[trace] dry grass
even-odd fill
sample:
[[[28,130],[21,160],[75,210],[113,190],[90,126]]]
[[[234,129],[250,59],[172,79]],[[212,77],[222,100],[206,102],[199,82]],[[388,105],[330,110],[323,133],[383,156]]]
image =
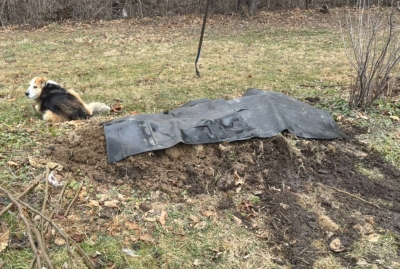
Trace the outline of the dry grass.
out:
[[[49,136],[58,137],[68,130],[68,125],[51,126],[42,122],[24,95],[28,82],[33,76],[44,75],[70,89],[75,89],[87,101],[100,101],[111,104],[117,99],[122,100],[125,107],[123,114],[133,111],[152,113],[174,108],[188,101],[201,98],[237,98],[249,87],[271,89],[288,93],[300,99],[317,96],[328,101],[346,94],[337,85],[347,85],[350,70],[340,46],[339,34],[326,27],[322,29],[296,26],[296,21],[282,27],[276,27],[268,14],[262,14],[257,19],[247,21],[239,18],[215,17],[207,27],[200,62],[201,79],[195,76],[194,64],[201,21],[199,17],[186,17],[107,22],[68,24],[63,25],[53,24],[43,28],[31,30],[3,29],[0,33],[0,95],[1,165],[4,169],[0,174],[0,185],[16,191],[22,190],[39,171],[22,168],[14,177],[8,168],[7,161],[25,162],[29,155],[38,156],[42,149],[41,142]],[[111,236],[104,234],[81,243],[87,253],[102,252],[108,262],[122,268],[290,268],[273,262],[271,254],[265,240],[256,238],[253,233],[235,223],[229,215],[206,218],[200,214],[203,209],[189,204],[177,206],[165,202],[164,207],[169,213],[168,228],[157,225],[152,235],[157,244],[126,242],[123,236]],[[6,268],[25,268],[33,255],[25,250],[6,250],[0,259]],[[342,268],[334,258],[329,256],[316,262],[314,268]],[[49,253],[59,267],[65,259],[65,251],[62,247]],[[21,232],[21,225],[14,216],[8,218],[14,235]],[[123,247],[138,248],[138,257],[133,258],[120,253]],[[203,202],[212,210],[217,198],[208,195]],[[316,211],[322,210],[313,200],[303,202]],[[395,255],[392,244],[382,256]],[[199,220],[199,229],[188,216],[195,215]],[[131,200],[132,213],[138,200]],[[363,256],[362,252],[351,255]],[[382,250],[375,245],[376,252]]]

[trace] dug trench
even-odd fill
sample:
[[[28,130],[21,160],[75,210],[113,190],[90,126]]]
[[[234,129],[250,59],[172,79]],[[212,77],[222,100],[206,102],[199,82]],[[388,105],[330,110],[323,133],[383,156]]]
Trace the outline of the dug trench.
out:
[[[309,140],[299,138],[287,133],[268,139],[254,139],[238,142],[202,145],[188,145],[180,144],[169,149],[145,153],[129,157],[117,163],[107,163],[104,133],[102,126],[97,122],[94,121],[81,125],[64,137],[54,139],[45,149],[46,158],[63,165],[64,171],[83,176],[100,185],[128,185],[135,189],[145,191],[155,190],[166,193],[171,203],[183,203],[185,196],[190,196],[194,201],[198,195],[207,194],[214,195],[219,201],[216,211],[221,215],[228,209],[245,226],[270,245],[272,253],[280,257],[275,262],[295,268],[310,268],[316,260],[323,256],[334,255],[345,266],[351,266],[359,262],[348,254],[352,249],[355,241],[364,235],[391,233],[397,238],[400,234],[400,171],[383,160],[378,153],[368,150],[366,146],[355,139],[343,140]],[[350,126],[341,126],[347,134],[353,137],[366,130]],[[239,202],[234,197],[242,193],[251,194],[257,202],[243,200]],[[326,246],[323,252],[315,246],[317,241]],[[372,261],[376,259],[372,250],[365,259]],[[263,222],[256,225],[252,221],[255,217]],[[261,233],[261,228],[268,233]]]

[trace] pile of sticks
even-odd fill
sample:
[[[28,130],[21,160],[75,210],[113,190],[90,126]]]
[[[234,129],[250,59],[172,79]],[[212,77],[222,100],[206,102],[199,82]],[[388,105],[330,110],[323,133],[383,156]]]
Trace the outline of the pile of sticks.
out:
[[[8,198],[10,202],[0,213],[0,217],[15,206],[18,212],[18,216],[22,221],[24,223],[26,232],[34,257],[29,268],[36,268],[40,269],[44,268],[53,269],[54,266],[48,254],[46,241],[45,240],[45,235],[49,229],[53,229],[65,240],[66,249],[68,256],[65,267],[68,268],[74,268],[73,261],[82,260],[89,269],[100,267],[96,264],[95,264],[76,242],[65,233],[63,229],[52,220],[55,214],[58,213],[58,209],[53,209],[53,210],[48,217],[44,213],[47,207],[49,186],[48,181],[50,169],[47,165],[45,175],[45,195],[41,212],[22,200],[26,195],[37,187],[43,178],[44,173],[36,178],[25,191],[18,195],[12,193],[8,190],[0,186],[0,193],[2,193]],[[81,184],[74,197],[69,203],[63,215],[66,216],[77,198],[82,188],[82,184]],[[64,184],[57,202],[60,206],[62,203],[63,195],[68,184],[66,181]],[[36,221],[36,226],[29,215],[36,215],[40,217],[40,221]],[[78,252],[79,257],[75,256]]]

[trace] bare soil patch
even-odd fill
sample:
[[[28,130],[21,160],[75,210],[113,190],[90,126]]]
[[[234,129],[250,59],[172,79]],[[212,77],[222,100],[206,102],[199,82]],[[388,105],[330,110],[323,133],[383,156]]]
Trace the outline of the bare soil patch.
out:
[[[400,236],[400,170],[385,162],[378,153],[367,151],[366,146],[354,140],[308,140],[295,137],[288,133],[268,139],[255,139],[239,142],[193,146],[181,144],[166,150],[151,152],[129,157],[118,163],[107,163],[104,134],[102,126],[95,120],[80,126],[65,137],[54,139],[46,149],[46,157],[63,165],[65,171],[77,176],[82,174],[100,186],[121,185],[144,192],[157,189],[168,196],[171,203],[185,203],[184,196],[189,195],[195,202],[196,196],[203,194],[215,195],[219,199],[218,208],[221,214],[225,210],[229,210],[259,237],[266,239],[274,252],[284,256],[284,260],[278,259],[277,263],[290,265],[294,268],[310,268],[317,259],[325,255],[336,255],[344,265],[349,266],[358,262],[345,254],[353,248],[353,243],[363,235],[390,231],[396,235]],[[352,137],[367,130],[349,124],[342,127],[346,133]],[[247,201],[237,203],[234,197],[242,192],[258,197],[257,202]],[[361,171],[358,167],[373,171],[380,175],[379,179]],[[326,248],[323,252],[316,247],[316,242],[323,242]],[[256,217],[264,221],[257,226],[251,221]],[[341,244],[339,249],[332,247],[338,240]],[[268,235],[260,235],[261,226]],[[376,260],[372,253],[366,260]]]

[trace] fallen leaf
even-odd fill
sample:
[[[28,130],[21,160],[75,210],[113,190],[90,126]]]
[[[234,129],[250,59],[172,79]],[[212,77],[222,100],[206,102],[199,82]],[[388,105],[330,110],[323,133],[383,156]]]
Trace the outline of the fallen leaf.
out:
[[[201,266],[203,263],[197,259],[194,259],[193,265],[196,266]]]
[[[187,218],[196,223],[200,222],[199,221],[199,218],[197,216],[191,215]]]
[[[192,227],[198,230],[202,230],[206,228],[207,227],[207,223],[206,221],[202,221],[202,222],[197,223]]]
[[[70,237],[77,243],[79,243],[85,240],[86,236],[85,234],[74,234]]]
[[[150,222],[156,222],[157,220],[157,218],[155,217],[148,217],[144,218],[145,221]]]
[[[378,242],[380,238],[380,235],[378,234],[372,234],[368,235],[368,241],[374,243]]]
[[[6,223],[5,222],[1,222],[0,237],[0,252],[2,252],[8,245],[10,235],[9,230]]]
[[[235,186],[242,185],[245,183],[245,179],[241,177],[237,174],[237,171],[235,171],[233,175],[234,181],[235,179],[235,184],[234,184]]]
[[[242,220],[235,216],[233,216],[234,222],[235,220],[236,225],[241,226],[242,226]]]
[[[321,226],[322,227],[328,231],[336,231],[340,228],[338,224],[337,224],[329,217],[325,215],[320,215],[318,219],[318,222]]]
[[[114,112],[118,112],[120,111],[125,107],[122,105],[122,101],[118,100],[115,100],[114,104],[111,106],[111,110],[109,111]]]
[[[167,218],[168,218],[168,214],[167,211],[163,210],[161,213],[160,218],[159,216],[159,221],[162,226],[165,226]]]
[[[90,200],[88,204],[87,205],[87,206],[92,207],[99,207],[100,205],[98,201],[94,200]]]
[[[18,167],[19,166],[16,162],[12,161],[8,161],[7,164],[11,167]]]
[[[215,216],[216,216],[216,212],[206,210],[206,211],[201,212],[202,215],[206,217]]]
[[[397,116],[390,116],[389,118],[394,121],[400,121],[400,118]]]
[[[54,162],[48,162],[47,165],[48,166],[50,170],[56,170],[60,171],[64,168],[63,167],[61,164]]]
[[[154,243],[154,239],[152,238],[150,234],[143,234],[139,236],[139,239],[146,242]]]
[[[289,209],[290,206],[288,204],[280,203],[280,207],[281,207],[286,210]]]
[[[245,207],[246,210],[250,212],[254,213],[254,207],[251,202],[243,201],[243,203]]]
[[[30,166],[34,167],[35,168],[44,168],[44,164],[42,164],[40,160],[37,160],[32,157],[29,156],[28,158]]]
[[[66,243],[66,241],[61,237],[56,237],[54,241],[55,244],[59,246],[67,244]]]
[[[269,230],[265,230],[256,234],[256,237],[264,239],[268,239],[270,234],[270,231]]]
[[[330,246],[330,249],[335,252],[342,252],[346,250],[346,249],[342,244],[339,238],[335,238],[337,239],[332,240],[329,246]]]
[[[366,114],[362,112],[357,111],[356,114],[356,118],[359,118],[367,120],[368,119],[368,115],[367,117]]]
[[[140,232],[141,228],[137,223],[129,221],[126,221],[124,225],[125,225],[125,227],[129,230],[139,230]]]
[[[338,122],[342,121],[343,117],[342,115],[338,115],[336,118],[337,123]]]
[[[110,201],[105,201],[104,204],[105,207],[113,208],[117,208],[119,203],[119,201],[117,200],[112,200]]]
[[[369,223],[370,224],[375,227],[376,223],[374,217],[372,216],[365,216],[365,221]]]

